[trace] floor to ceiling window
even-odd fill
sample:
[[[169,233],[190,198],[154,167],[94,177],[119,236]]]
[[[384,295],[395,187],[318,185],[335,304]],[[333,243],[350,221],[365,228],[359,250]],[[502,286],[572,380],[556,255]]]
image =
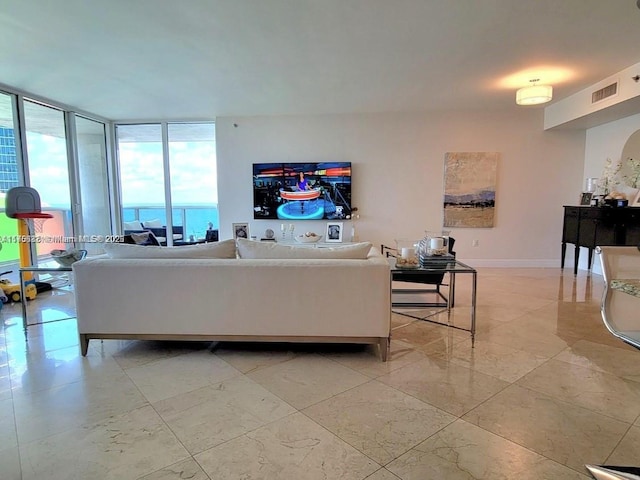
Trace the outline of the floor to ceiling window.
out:
[[[50,260],[50,252],[55,249],[86,248],[91,253],[102,252],[101,245],[77,240],[80,235],[107,235],[112,233],[107,150],[107,125],[103,122],[84,117],[49,104],[26,98],[17,93],[1,91],[0,99],[0,237],[6,241],[0,240],[0,263],[11,269],[19,259],[19,246],[16,240],[11,240],[17,233],[17,221],[5,215],[5,193],[15,186],[33,187],[40,196],[42,211],[52,214],[53,218],[43,221],[29,221],[30,235],[50,237],[45,241],[30,242],[32,263]]]
[[[80,233],[85,236],[91,236],[106,235],[112,232],[111,223],[109,193],[109,179],[107,167],[106,128],[104,123],[82,117],[75,116],[75,125],[77,152],[77,177],[79,186],[80,206],[81,215],[78,222]],[[84,243],[83,247],[88,250],[89,254],[101,252],[101,245],[94,243]]]
[[[28,158],[28,171],[29,185],[37,191],[40,197],[43,212],[50,213],[54,217],[42,224],[42,233],[53,238],[73,235],[67,145],[64,112],[58,109],[25,100],[24,105],[24,112],[26,135],[26,143]],[[64,249],[68,246],[63,242],[36,243],[38,257],[56,249]]]
[[[208,227],[218,228],[217,191],[214,123],[170,123],[166,124],[150,124],[120,125],[116,126],[121,192],[122,214],[125,230],[135,221],[143,222],[143,226],[150,225],[168,226],[165,237],[170,245],[174,241],[196,241],[204,238]],[[162,131],[166,127],[166,137]]]
[[[164,182],[165,182],[161,124],[139,124],[137,125],[120,125],[116,127],[120,181],[120,197],[122,208],[122,218],[124,222],[132,222],[136,220],[143,222],[159,222],[166,226],[166,208]]]
[[[179,213],[184,229],[185,240],[204,238],[209,224],[216,230],[218,226],[215,135],[215,124],[209,123],[195,124],[191,123],[169,123],[168,128],[171,192],[173,211]]]
[[[14,96],[0,92],[0,235],[17,235],[17,221],[5,216],[5,194],[9,189],[20,185],[18,166],[18,160],[16,148],[16,133],[14,121],[15,113],[15,100]],[[2,242],[0,253],[0,264],[13,262],[17,260],[19,256],[18,243]]]
[[[167,232],[167,243],[197,241],[204,239],[208,228],[218,229],[215,127],[212,122],[190,122],[154,123],[116,126],[116,142],[119,164],[115,164],[109,154],[108,136],[111,125],[87,115],[68,111],[54,103],[24,97],[21,93],[2,90],[0,97],[0,235],[17,235],[17,222],[4,214],[4,193],[16,186],[31,186],[39,193],[43,211],[52,214],[54,218],[41,222],[31,223],[31,234],[50,236],[61,241],[33,242],[32,262],[50,260],[49,252],[54,249],[85,248],[91,253],[101,253],[101,247],[84,240],[90,236],[108,235],[119,231],[118,221],[137,220],[176,228]],[[0,249],[0,263],[15,264],[19,255],[17,243],[4,242]],[[119,202],[122,207],[119,212],[112,212],[112,206]]]

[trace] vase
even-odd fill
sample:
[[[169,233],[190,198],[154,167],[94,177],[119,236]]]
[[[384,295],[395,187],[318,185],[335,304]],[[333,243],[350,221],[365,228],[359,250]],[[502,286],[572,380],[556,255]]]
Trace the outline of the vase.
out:
[[[359,238],[357,233],[356,226],[355,224],[352,224],[351,229],[351,236],[350,241],[353,242],[359,242]]]
[[[417,252],[418,243],[414,240],[404,239],[395,239],[397,252],[396,259],[396,266],[399,268],[417,268],[419,264]]]
[[[429,231],[425,231],[426,235],[419,243],[417,248],[419,261],[422,266],[430,259],[443,256],[448,254],[449,242],[449,231],[441,231],[437,232]]]

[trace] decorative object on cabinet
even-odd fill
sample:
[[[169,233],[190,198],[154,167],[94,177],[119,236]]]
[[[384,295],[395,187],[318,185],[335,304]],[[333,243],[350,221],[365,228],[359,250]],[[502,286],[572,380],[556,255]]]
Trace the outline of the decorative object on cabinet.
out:
[[[632,188],[636,189],[640,188],[640,160],[629,157],[626,159],[624,168],[627,172],[623,174],[623,177],[625,184]]]
[[[360,214],[358,213],[358,209],[357,207],[353,207],[351,211],[352,213],[351,215],[347,215],[346,218],[352,220],[351,231],[351,236],[350,241],[353,242],[358,242],[359,240],[359,236],[357,232],[357,230],[356,221],[360,218]]]
[[[500,154],[496,152],[446,152],[445,157],[444,188],[444,227],[460,227],[485,228],[494,226],[495,196],[496,188],[497,166]]]
[[[589,192],[584,192],[586,193],[582,193],[580,203],[580,205],[585,206],[589,205],[591,204],[591,200],[593,196],[593,193]]]
[[[631,135],[627,140],[622,151],[621,158],[625,160],[621,171],[625,186],[625,191],[626,197],[631,205],[639,206],[635,200],[640,192],[640,129]]]
[[[607,196],[614,192],[619,182],[618,176],[621,166],[621,162],[613,162],[611,158],[606,158],[605,165],[598,182],[598,190],[601,195]]]
[[[233,237],[234,239],[241,238],[249,239],[250,238],[249,233],[249,224],[247,223],[233,223],[232,225]]]
[[[295,241],[299,243],[317,243],[323,237],[320,235],[315,234],[317,233],[311,232],[306,232],[306,233],[299,235],[295,236]]]
[[[597,187],[598,182],[598,178],[594,177],[591,177],[586,179],[585,186],[585,192],[595,194]]]
[[[343,222],[327,222],[326,227],[325,242],[332,242],[341,243],[343,236]]]

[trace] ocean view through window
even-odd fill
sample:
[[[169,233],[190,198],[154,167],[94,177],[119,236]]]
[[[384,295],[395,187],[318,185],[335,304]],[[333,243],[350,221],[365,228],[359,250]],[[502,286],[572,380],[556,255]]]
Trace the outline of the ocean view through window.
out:
[[[169,211],[171,215],[171,224],[174,228],[172,240],[188,241],[204,238],[209,224],[215,229],[219,227],[215,142],[215,127],[213,123],[170,123],[156,124],[118,125],[117,130],[123,222],[139,221],[159,223],[168,227]]]

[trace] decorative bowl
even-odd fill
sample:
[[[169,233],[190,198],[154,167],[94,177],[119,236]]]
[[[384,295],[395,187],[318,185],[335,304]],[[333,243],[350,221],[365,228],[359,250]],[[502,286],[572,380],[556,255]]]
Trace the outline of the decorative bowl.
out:
[[[319,241],[322,237],[321,235],[307,236],[303,234],[304,235],[299,235],[294,237],[297,242],[300,243],[315,243]]]
[[[50,253],[53,259],[60,265],[64,267],[68,267],[77,261],[81,260],[86,256],[87,252],[86,250],[52,250]]]

